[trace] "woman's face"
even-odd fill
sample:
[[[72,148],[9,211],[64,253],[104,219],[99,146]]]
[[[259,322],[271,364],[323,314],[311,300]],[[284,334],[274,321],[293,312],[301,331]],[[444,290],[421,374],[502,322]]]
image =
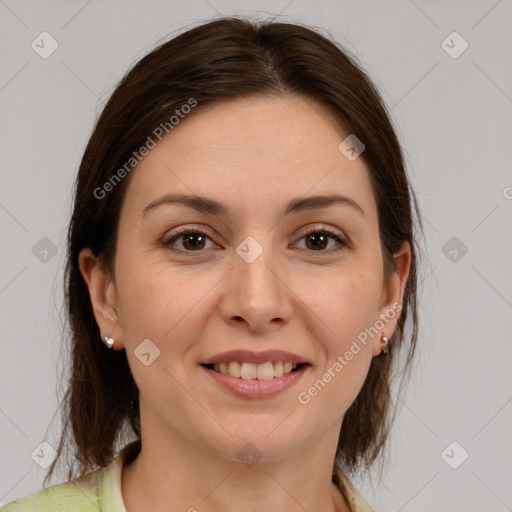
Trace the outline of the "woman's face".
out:
[[[93,303],[101,334],[110,333],[117,349],[125,348],[132,372],[139,389],[143,430],[162,433],[233,460],[240,457],[240,451],[248,441],[257,447],[260,454],[270,460],[293,454],[324,439],[337,440],[344,413],[356,397],[366,377],[372,357],[380,353],[381,334],[391,337],[395,329],[409,261],[408,247],[397,261],[402,270],[389,281],[384,281],[377,212],[367,167],[362,158],[350,160],[337,147],[350,133],[340,133],[328,111],[314,102],[293,96],[268,98],[254,97],[218,104],[182,120],[133,170],[121,210],[115,265],[115,282],[107,277],[102,285],[98,269],[89,275],[81,263],[92,294],[99,295]],[[196,200],[162,202],[168,194]],[[333,203],[321,200],[334,194],[347,198]],[[366,330],[377,324],[378,334],[373,337]],[[290,369],[290,363],[298,363],[297,370],[278,376]]]

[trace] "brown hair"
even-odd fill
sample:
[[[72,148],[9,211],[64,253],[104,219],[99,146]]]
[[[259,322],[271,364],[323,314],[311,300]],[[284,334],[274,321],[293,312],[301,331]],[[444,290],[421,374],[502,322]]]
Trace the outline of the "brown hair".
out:
[[[405,240],[411,244],[412,258],[397,330],[390,341],[390,356],[374,357],[362,389],[345,415],[337,449],[338,461],[349,471],[361,466],[369,468],[385,444],[389,427],[391,369],[401,348],[405,351],[404,371],[409,369],[417,340],[417,253],[412,206],[421,225],[416,199],[407,179],[402,151],[380,95],[368,77],[345,49],[316,30],[294,24],[271,22],[253,22],[238,16],[214,20],[193,28],[162,44],[138,61],[119,83],[98,119],[84,153],[75,185],[74,207],[68,230],[65,293],[70,344],[71,365],[68,386],[61,403],[63,428],[55,459],[45,479],[49,481],[64,450],[73,447],[73,465],[78,462],[78,473],[69,465],[69,479],[106,465],[115,457],[116,446],[128,432],[140,439],[138,389],[130,371],[125,351],[108,350],[101,341],[87,286],[79,270],[78,255],[88,246],[112,275],[120,210],[130,174],[109,188],[108,198],[98,199],[98,191],[146,142],[151,134],[193,98],[198,104],[189,115],[195,115],[205,106],[243,96],[297,94],[325,105],[348,133],[356,135],[367,147],[362,155],[369,168],[377,206],[385,276],[395,270],[393,256]],[[404,325],[408,317],[413,328],[407,341],[404,335]]]

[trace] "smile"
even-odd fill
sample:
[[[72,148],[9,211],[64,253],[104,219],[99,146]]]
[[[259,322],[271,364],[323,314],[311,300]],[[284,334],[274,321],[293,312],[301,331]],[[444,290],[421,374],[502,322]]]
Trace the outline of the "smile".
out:
[[[276,396],[296,384],[312,366],[306,363],[296,363],[276,361],[259,364],[233,361],[228,363],[203,364],[199,367],[218,385],[232,394],[245,399],[264,399]]]

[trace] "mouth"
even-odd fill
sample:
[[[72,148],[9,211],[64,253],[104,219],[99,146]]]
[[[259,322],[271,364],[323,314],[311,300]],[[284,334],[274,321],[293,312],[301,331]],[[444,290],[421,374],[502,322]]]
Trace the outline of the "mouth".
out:
[[[308,363],[295,363],[291,361],[267,361],[259,364],[245,361],[232,361],[216,363],[202,364],[202,366],[219,374],[229,376],[236,379],[264,381],[273,380],[298,371],[309,365]]]
[[[312,365],[309,361],[296,354],[280,350],[269,350],[258,352],[246,350],[230,350],[216,355],[199,363],[200,366],[209,378],[217,385],[235,395],[247,399],[264,399],[274,397],[295,385],[304,375]]]
[[[199,366],[214,383],[231,394],[243,399],[256,400],[270,399],[297,385],[312,366],[308,363],[293,363],[289,361],[268,361],[259,364],[237,361],[232,361],[228,363],[204,363]]]

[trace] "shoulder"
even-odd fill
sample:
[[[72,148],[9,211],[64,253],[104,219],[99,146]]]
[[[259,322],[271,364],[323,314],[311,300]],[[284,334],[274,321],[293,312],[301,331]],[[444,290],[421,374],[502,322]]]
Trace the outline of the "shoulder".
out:
[[[104,468],[95,471],[75,480],[55,485],[44,489],[31,495],[14,500],[0,509],[3,512],[98,512],[100,509],[99,503],[101,483],[104,472]]]
[[[0,509],[1,512],[97,512],[103,510],[110,512],[126,512],[121,493],[121,476],[124,463],[132,460],[140,450],[140,440],[136,440],[124,447],[115,459],[107,466],[96,470],[76,479],[49,487],[31,495],[14,500]]]

